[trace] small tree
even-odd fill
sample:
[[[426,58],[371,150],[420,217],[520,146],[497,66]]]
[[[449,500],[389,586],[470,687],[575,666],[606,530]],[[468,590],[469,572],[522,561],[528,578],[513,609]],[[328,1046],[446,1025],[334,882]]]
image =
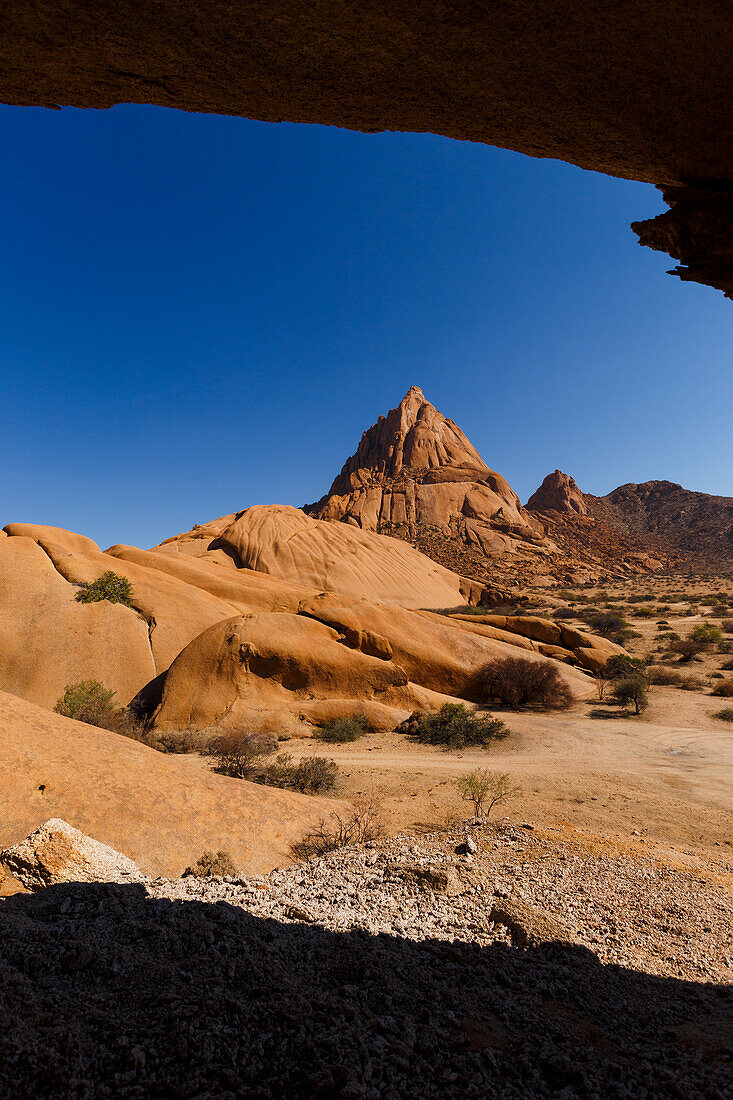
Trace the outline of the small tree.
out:
[[[104,687],[98,680],[85,680],[67,685],[61,698],[56,702],[54,710],[63,716],[103,728],[112,728],[116,722],[118,713],[113,703],[115,692]]]
[[[629,624],[622,616],[615,612],[608,612],[592,614],[586,612],[584,616],[585,620],[593,631],[620,645],[634,633]]]
[[[633,702],[635,709],[635,714],[638,715],[648,707],[647,681],[643,677],[631,676],[617,682],[614,687],[613,695],[621,705],[627,705]]]
[[[276,739],[270,735],[256,732],[246,732],[244,733],[231,733],[217,738],[210,742],[204,751],[214,762],[215,770],[233,777],[245,779],[253,777],[261,765],[263,758],[272,754],[278,745]]]
[[[107,601],[113,603],[119,603],[133,608],[131,584],[127,578],[119,575],[110,570],[103,573],[95,581],[82,583],[76,595],[76,601],[84,603]]]
[[[678,654],[682,662],[688,662],[706,650],[707,644],[692,637],[688,637],[672,643],[672,651]]]
[[[454,781],[463,800],[473,803],[475,817],[489,817],[494,806],[522,793],[522,787],[512,784],[508,773],[497,773],[481,767],[470,773],[459,777]]]
[[[610,679],[607,669],[605,667],[592,673],[592,677],[595,682],[597,701],[601,703],[604,699],[606,688]]]

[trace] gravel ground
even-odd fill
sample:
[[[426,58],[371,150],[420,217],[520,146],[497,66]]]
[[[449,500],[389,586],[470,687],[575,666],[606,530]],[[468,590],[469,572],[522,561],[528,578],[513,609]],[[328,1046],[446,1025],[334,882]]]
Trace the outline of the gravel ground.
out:
[[[726,1098],[733,1092],[733,901],[723,888],[647,859],[585,849],[534,830],[507,826],[471,829],[475,852],[460,855],[464,832],[396,838],[248,880],[185,879],[138,885],[73,884],[0,900],[0,1097],[342,1097],[346,1100],[417,1098],[633,1097]]]

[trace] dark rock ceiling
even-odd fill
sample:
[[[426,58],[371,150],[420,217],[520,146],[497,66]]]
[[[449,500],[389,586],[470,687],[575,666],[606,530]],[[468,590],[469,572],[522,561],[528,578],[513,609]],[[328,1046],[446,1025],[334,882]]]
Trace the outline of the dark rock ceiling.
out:
[[[733,5],[727,0],[564,0],[357,0],[229,0],[5,0],[0,9],[0,100],[8,104],[105,108],[121,102],[145,103],[273,121],[316,122],[363,130],[427,131],[513,149],[533,156],[559,158],[584,168],[659,185],[672,209],[658,218],[633,225],[643,243],[675,256],[680,277],[707,283],[733,296],[733,128],[731,121],[733,70]]]

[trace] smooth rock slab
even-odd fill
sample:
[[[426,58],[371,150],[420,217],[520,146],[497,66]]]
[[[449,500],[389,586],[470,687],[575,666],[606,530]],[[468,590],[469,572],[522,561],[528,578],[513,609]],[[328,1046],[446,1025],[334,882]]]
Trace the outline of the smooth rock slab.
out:
[[[36,891],[58,883],[81,882],[99,882],[132,883],[145,881],[145,877],[134,862],[126,856],[84,834],[61,819],[50,819],[31,833],[19,845],[0,851],[0,862],[29,890]]]

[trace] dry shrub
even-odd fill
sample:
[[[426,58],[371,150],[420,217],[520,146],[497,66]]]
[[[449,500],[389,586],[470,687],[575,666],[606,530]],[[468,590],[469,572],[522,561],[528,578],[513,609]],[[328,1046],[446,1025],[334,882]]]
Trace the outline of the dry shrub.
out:
[[[221,877],[228,876],[237,877],[238,871],[231,856],[226,850],[221,849],[214,853],[208,849],[204,851],[195,864],[185,869],[181,877]]]
[[[647,678],[650,685],[659,686],[673,686],[683,688],[686,677],[676,670],[659,666],[652,666],[647,669]]]
[[[733,722],[733,708],[727,707],[722,709],[715,713],[714,717],[727,722]]]
[[[201,735],[191,729],[160,732],[153,730],[145,732],[137,738],[150,747],[165,754],[189,754],[201,750]]]
[[[494,701],[502,703],[512,709],[521,709],[525,707],[534,707],[542,709],[565,709],[574,701],[569,687],[557,667],[549,662],[541,662],[522,657],[496,658],[486,664],[478,675],[478,692],[482,702]]]
[[[706,683],[704,679],[698,676],[691,675],[683,676],[683,681],[680,685],[681,689],[687,691],[702,691],[706,688]]]
[[[727,618],[721,623],[723,631],[727,634],[733,634],[733,619]]]
[[[214,762],[215,771],[238,778],[252,778],[261,766],[263,758],[272,754],[278,745],[276,739],[268,734],[253,732],[243,732],[223,735],[211,741],[204,751]]]
[[[345,812],[335,812],[328,822],[322,820],[316,828],[307,833],[298,841],[291,845],[291,853],[296,859],[305,860],[316,858],[345,847],[373,842],[383,835],[384,827],[382,816],[383,804],[377,795],[373,792],[358,797],[351,802]]]
[[[733,698],[733,678],[728,678],[715,686],[712,692],[714,696],[729,698]]]
[[[338,767],[334,760],[318,756],[307,756],[294,763],[291,753],[280,753],[275,760],[259,770],[252,776],[256,782],[266,785],[293,790],[303,793],[313,794],[334,789],[339,771]]]

